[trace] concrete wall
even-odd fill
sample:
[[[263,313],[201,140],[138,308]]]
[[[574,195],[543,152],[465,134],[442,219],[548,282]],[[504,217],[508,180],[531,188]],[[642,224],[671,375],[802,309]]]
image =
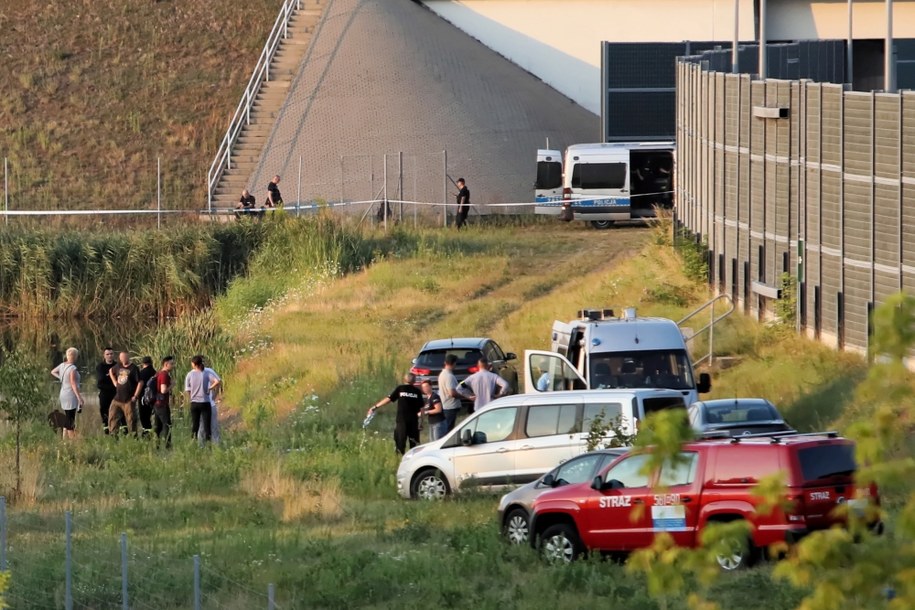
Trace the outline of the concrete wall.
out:
[[[680,222],[707,242],[711,253],[710,277],[719,291],[733,294],[746,310],[765,318],[775,312],[775,299],[766,292],[782,287],[785,277],[796,279],[799,328],[824,342],[845,349],[866,350],[869,338],[869,314],[874,306],[898,290],[915,290],[915,93],[891,94],[846,92],[841,85],[779,80],[754,81],[748,76],[704,71],[699,64],[678,63],[677,125],[678,163],[677,211]],[[762,107],[788,108],[788,118],[763,118],[757,115]]]

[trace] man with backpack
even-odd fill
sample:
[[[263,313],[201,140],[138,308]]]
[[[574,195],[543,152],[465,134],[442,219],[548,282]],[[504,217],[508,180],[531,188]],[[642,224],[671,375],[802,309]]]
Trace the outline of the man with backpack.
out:
[[[140,434],[145,437],[151,433],[152,429],[152,417],[155,399],[155,379],[157,371],[153,368],[153,359],[149,356],[144,356],[141,361],[141,367],[139,373],[139,378],[142,389],[139,405]]]

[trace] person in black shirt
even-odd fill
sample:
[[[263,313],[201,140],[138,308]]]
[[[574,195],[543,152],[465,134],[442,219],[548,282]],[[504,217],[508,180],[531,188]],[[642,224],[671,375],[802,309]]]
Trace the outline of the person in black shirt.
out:
[[[458,206],[456,221],[456,228],[459,229],[463,227],[466,222],[470,207],[470,192],[466,185],[464,178],[459,178],[456,183],[459,190],[456,198],[456,202]]]
[[[406,373],[403,378],[403,383],[395,388],[390,395],[384,398],[372,406],[370,411],[374,412],[380,407],[393,402],[397,402],[397,413],[394,434],[395,448],[398,453],[403,454],[406,449],[407,441],[411,449],[419,443],[419,418],[424,405],[424,401],[418,388],[414,386],[415,376],[411,373]]]
[[[239,202],[236,206],[236,209],[241,210],[245,212],[254,210],[256,205],[256,200],[254,196],[250,194],[247,189],[243,189]]]
[[[129,352],[121,351],[119,357],[120,361],[112,366],[109,372],[109,376],[115,389],[115,395],[109,408],[108,421],[110,434],[117,434],[119,414],[123,414],[128,432],[135,432],[135,425],[134,410],[142,389],[139,380],[139,368],[129,360]]]
[[[115,388],[109,375],[110,370],[114,363],[114,353],[112,347],[105,347],[103,353],[105,359],[96,366],[96,383],[99,394],[99,411],[104,432],[108,435],[108,417],[110,405],[115,395]]]
[[[278,185],[280,181],[280,175],[275,175],[267,187],[267,199],[265,203],[265,207],[277,207],[282,206],[283,200]]]
[[[153,403],[147,404],[145,400],[145,390],[147,383],[158,372],[154,369],[152,357],[148,356],[144,356],[141,361],[141,367],[138,374],[141,388],[140,393],[141,399],[139,403],[139,417],[141,428],[141,433],[145,436],[149,435],[152,429],[152,423]]]

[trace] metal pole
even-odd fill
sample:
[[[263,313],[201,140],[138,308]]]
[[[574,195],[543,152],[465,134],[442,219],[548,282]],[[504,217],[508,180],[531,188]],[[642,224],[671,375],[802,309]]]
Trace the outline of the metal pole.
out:
[[[127,546],[127,534],[122,532],[120,539],[121,555],[122,603],[122,610],[129,610],[128,589],[128,569]]]
[[[443,227],[447,228],[447,183],[448,179],[447,168],[447,150],[443,150],[443,214],[442,212],[443,220]]]
[[[200,555],[193,555],[194,577],[194,589],[193,593],[194,597],[194,610],[201,610],[201,590],[200,567]]]
[[[739,8],[740,0],[734,0],[734,28],[733,37],[732,60],[732,73],[736,74],[739,73],[739,28],[740,24],[739,13]]]
[[[885,47],[884,51],[885,55],[884,69],[885,73],[885,81],[884,90],[888,93],[895,93],[895,80],[893,54],[893,0],[886,0],[886,28]]]
[[[342,204],[344,200],[344,158],[341,154],[340,161],[340,203]]]
[[[65,610],[72,610],[73,606],[72,585],[72,515],[71,511],[66,511],[65,514]],[[5,566],[0,566],[0,569],[5,569]]]
[[[268,610],[276,610],[275,601],[275,585],[272,583],[268,583],[268,590],[267,594],[268,598]]]
[[[764,80],[767,78],[766,51],[767,42],[766,21],[766,8],[767,0],[759,0],[759,63],[758,68],[759,74],[759,78]]]
[[[5,212],[8,212],[9,204],[8,174],[8,158],[4,156],[4,206]],[[8,215],[5,215],[5,222],[8,223]]]
[[[710,314],[709,337],[709,367],[711,368],[713,364],[714,357],[713,353],[714,334],[715,312],[715,305],[716,301],[713,300],[710,307]]]
[[[848,0],[847,5],[847,17],[848,25],[846,56],[846,66],[847,82],[851,84],[851,89],[854,89],[853,82],[853,0]]]
[[[299,158],[298,171],[297,194],[297,216],[298,214],[298,208],[301,201],[301,190],[302,168],[302,157],[300,154]]]
[[[404,214],[404,206],[403,202],[404,198],[403,189],[403,151],[400,151],[398,156],[399,170],[399,185],[398,189],[399,193],[398,199],[400,200],[399,209],[399,218],[401,222],[403,222]]]
[[[418,160],[416,156],[414,156],[414,173],[413,188],[414,210],[414,230],[417,226],[418,199],[417,190],[417,170]]]
[[[7,531],[6,508],[6,500],[5,496],[0,496],[0,571],[6,571],[7,567],[6,548],[7,550]]]
[[[383,177],[383,203],[382,201],[383,209],[384,229],[387,233],[388,225],[388,209],[387,202],[388,198],[387,185],[387,154],[385,153],[383,157],[384,166]]]
[[[161,230],[161,157],[157,157],[157,229]]]

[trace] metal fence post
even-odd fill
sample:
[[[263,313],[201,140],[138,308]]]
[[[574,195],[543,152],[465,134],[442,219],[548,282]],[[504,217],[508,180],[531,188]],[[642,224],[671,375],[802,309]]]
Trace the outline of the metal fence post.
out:
[[[300,154],[299,159],[298,170],[297,193],[297,203],[296,208],[297,212],[296,215],[299,216],[299,208],[301,201],[301,192],[302,170],[302,157]]]
[[[443,227],[447,228],[447,192],[448,188],[447,186],[448,182],[447,165],[447,150],[443,150],[443,215]]]
[[[403,151],[400,151],[398,156],[399,170],[399,195],[398,199],[400,200],[399,209],[399,218],[400,222],[403,222],[404,216],[404,206],[403,199],[404,201],[403,184]]]
[[[8,158],[4,156],[4,208],[5,212],[8,212],[9,204],[8,173]],[[8,223],[9,216],[5,214],[5,222]]]
[[[73,610],[72,579],[72,515],[71,511],[66,511],[65,514],[65,610]]]
[[[161,230],[161,157],[157,157],[157,229]]]
[[[129,610],[128,589],[128,568],[127,545],[127,533],[122,533],[120,538],[121,556],[122,603],[123,610]]]
[[[268,610],[276,610],[275,601],[275,585],[272,583],[268,583],[268,590],[267,594],[268,598]]]
[[[7,567],[6,548],[7,550],[7,531],[6,508],[6,499],[4,496],[0,496],[0,571],[6,571]]]
[[[384,229],[386,233],[388,229],[388,202],[387,179],[387,153],[385,153],[383,157],[384,168],[383,175],[383,213]]]
[[[193,558],[194,574],[194,610],[201,610],[201,590],[200,567],[200,556],[195,554]]]

